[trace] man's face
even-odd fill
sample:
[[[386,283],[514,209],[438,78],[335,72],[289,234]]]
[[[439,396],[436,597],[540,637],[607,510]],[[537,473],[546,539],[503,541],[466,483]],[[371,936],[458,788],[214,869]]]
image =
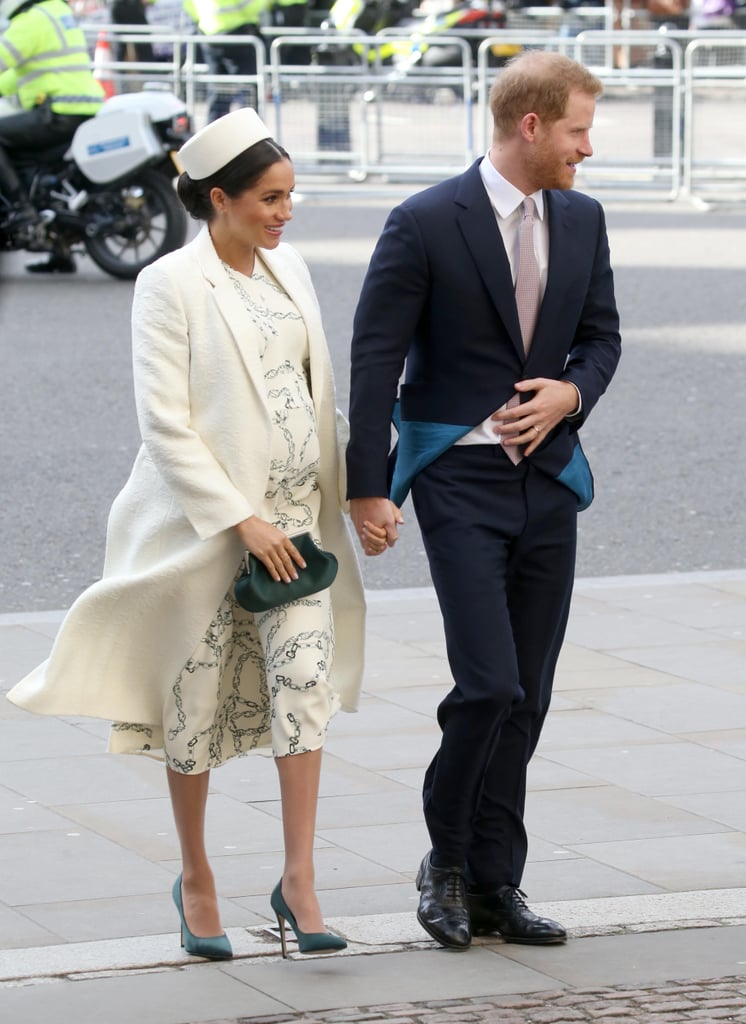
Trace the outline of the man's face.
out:
[[[595,98],[582,92],[576,91],[570,93],[564,118],[551,124],[545,124],[539,119],[536,124],[534,145],[529,149],[527,171],[533,183],[534,190],[543,189],[569,189],[573,187],[577,165],[585,158],[592,156],[593,150],[590,141],[590,131],[595,111]]]

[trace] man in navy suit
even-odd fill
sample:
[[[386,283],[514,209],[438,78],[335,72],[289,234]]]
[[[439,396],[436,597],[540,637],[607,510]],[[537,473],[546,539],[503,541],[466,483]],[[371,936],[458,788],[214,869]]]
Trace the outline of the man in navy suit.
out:
[[[528,849],[523,819],[527,770],[549,706],[554,672],[566,626],[574,574],[577,511],[591,502],[594,484],[577,433],[610,381],[620,357],[620,335],[604,215],[598,201],[572,190],[578,163],[593,154],[589,136],[601,83],[581,65],[559,54],[525,51],[500,72],[489,96],[495,131],[490,152],[462,174],[408,199],[390,214],[370,262],[354,321],[350,409],[351,435],[347,456],[351,515],[366,554],[375,555],[396,543],[400,505],[410,488],[444,622],[453,687],[437,709],[442,743],[423,780],[424,815],[433,846],[418,871],[419,922],[442,946],[465,949],[474,934],[499,933],[508,941],[540,944],[566,941],[565,928],[530,911],[520,886]],[[535,313],[532,327],[520,318],[514,287],[525,244],[533,247]],[[398,430],[397,448],[390,453],[392,418]]]

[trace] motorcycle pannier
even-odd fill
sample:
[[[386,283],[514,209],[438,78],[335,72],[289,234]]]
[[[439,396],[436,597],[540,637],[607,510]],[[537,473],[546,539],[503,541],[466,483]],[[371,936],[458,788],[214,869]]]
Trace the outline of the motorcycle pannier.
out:
[[[116,116],[96,116],[80,125],[75,134],[71,147],[72,156],[82,173],[93,183],[105,183],[116,179],[150,162],[163,157],[163,147],[154,130],[147,114],[141,111],[118,111]]]

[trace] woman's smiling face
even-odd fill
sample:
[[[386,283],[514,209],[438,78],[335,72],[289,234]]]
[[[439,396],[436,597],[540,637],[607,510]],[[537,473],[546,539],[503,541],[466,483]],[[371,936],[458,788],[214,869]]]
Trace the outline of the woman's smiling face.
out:
[[[218,215],[211,225],[212,230],[217,228],[223,241],[233,246],[272,249],[279,245],[284,226],[292,217],[292,193],[295,187],[293,166],[288,159],[283,158],[270,166],[255,185],[234,198],[229,197],[221,188],[212,189],[211,197]]]

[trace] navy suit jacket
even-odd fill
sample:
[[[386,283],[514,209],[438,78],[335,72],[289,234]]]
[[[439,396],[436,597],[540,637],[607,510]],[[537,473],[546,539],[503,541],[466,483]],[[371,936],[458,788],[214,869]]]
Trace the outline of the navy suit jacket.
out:
[[[586,507],[592,496],[592,481],[576,432],[608,385],[620,357],[619,326],[603,209],[596,200],[575,191],[545,191],[549,239],[547,282],[529,354],[524,354],[509,262],[495,216],[480,175],[478,160],[464,173],[413,196],[390,213],[370,262],[355,316],[351,353],[350,440],[347,453],[349,498],[387,495],[400,505],[416,473],[508,400],[518,379],[544,377],[572,381],[582,395],[582,412],[574,421],[559,423],[530,458],[535,465],[577,491],[579,507]],[[399,443],[391,455],[391,417],[398,423]]]

